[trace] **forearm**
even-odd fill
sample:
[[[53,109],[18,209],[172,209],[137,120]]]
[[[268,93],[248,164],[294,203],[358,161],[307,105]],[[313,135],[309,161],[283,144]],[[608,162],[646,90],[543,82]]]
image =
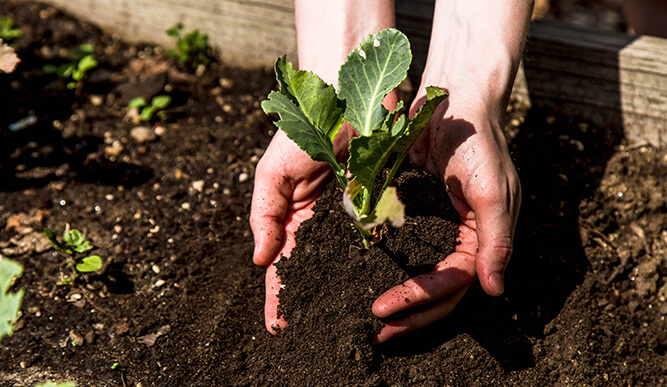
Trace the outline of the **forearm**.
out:
[[[326,82],[337,86],[338,70],[341,65],[346,59],[349,52],[356,47],[366,35],[395,26],[395,12],[393,0],[295,0],[295,14],[299,68],[316,73]]]
[[[526,35],[528,30],[533,0],[438,0],[436,4],[431,41],[425,70],[422,79],[422,86],[434,85],[447,88],[450,93],[450,108],[457,105],[478,106],[482,109],[495,109],[489,114],[496,114],[500,117],[506,105],[521,56]]]

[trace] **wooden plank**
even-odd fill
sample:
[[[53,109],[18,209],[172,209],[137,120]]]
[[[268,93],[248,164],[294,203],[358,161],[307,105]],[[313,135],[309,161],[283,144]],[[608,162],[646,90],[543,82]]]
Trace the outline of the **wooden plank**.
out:
[[[295,59],[296,47],[296,39],[293,12],[293,2],[288,0],[258,0],[252,1],[232,0],[42,0],[76,16],[93,23],[101,28],[126,40],[136,42],[151,42],[167,46],[173,46],[173,39],[166,35],[165,30],[178,22],[182,23],[187,31],[197,29],[208,34],[223,61],[249,67],[262,67],[272,64],[276,57],[286,53]]]
[[[632,37],[622,34],[597,31],[553,22],[537,21],[532,24],[523,64],[514,87],[513,96],[537,108],[543,108],[622,133],[632,142],[646,142],[656,145],[667,145],[667,40],[648,37]],[[284,53],[296,61],[296,40],[292,0],[41,0],[71,13],[127,40],[152,42],[166,46],[173,46],[173,40],[165,35],[165,29],[178,22],[183,23],[186,30],[198,29],[208,34],[223,61],[246,67],[271,66],[276,58]],[[434,0],[396,0],[397,26],[411,38],[415,59],[410,75],[413,84],[418,84],[428,49]]]

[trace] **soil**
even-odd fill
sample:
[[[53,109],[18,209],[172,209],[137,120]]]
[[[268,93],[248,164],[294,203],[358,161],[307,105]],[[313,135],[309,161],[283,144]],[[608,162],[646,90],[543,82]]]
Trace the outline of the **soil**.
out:
[[[252,235],[247,221],[255,166],[275,131],[258,104],[276,84],[270,70],[242,70],[217,61],[199,75],[166,58],[160,46],[126,44],[47,5],[0,2],[0,15],[11,17],[24,34],[14,42],[22,62],[13,74],[0,76],[0,253],[25,265],[25,272],[12,289],[25,288],[23,308],[14,335],[3,339],[0,349],[0,385],[29,386],[48,380],[75,381],[81,386],[354,385],[452,385],[667,385],[667,149],[625,142],[623,134],[512,104],[505,133],[523,185],[523,203],[503,297],[491,298],[474,284],[453,315],[423,330],[381,346],[372,343],[371,336],[381,323],[368,311],[377,294],[429,265],[418,258],[442,259],[452,249],[456,222],[432,179],[418,171],[406,171],[398,184],[404,198],[419,197],[408,204],[408,226],[387,232],[387,238],[364,255],[349,247],[356,238],[338,203],[340,192],[332,185],[317,204],[315,217],[301,228],[293,257],[280,269],[288,291],[280,297],[290,326],[277,337],[266,332],[263,321],[264,269],[252,265]],[[40,230],[46,225],[60,233],[69,225],[84,232],[106,264],[99,273],[81,275],[72,286],[61,286],[63,257],[49,247]],[[67,52],[82,43],[93,43],[100,64],[78,90],[68,90],[62,81],[41,71],[45,64],[65,62]],[[168,93],[173,99],[164,116],[147,123],[134,123],[126,102],[137,96],[150,97]],[[37,122],[12,132],[9,125],[31,116]],[[417,237],[422,242],[415,247],[406,244]],[[431,195],[409,194],[411,188]]]

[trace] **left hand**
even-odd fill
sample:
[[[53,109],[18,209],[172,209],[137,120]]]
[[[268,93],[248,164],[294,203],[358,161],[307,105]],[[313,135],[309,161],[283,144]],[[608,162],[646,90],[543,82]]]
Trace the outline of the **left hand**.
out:
[[[457,103],[449,98],[436,111],[429,124],[411,150],[411,160],[442,179],[447,186],[450,198],[461,219],[459,241],[454,252],[436,266],[430,273],[413,278],[389,290],[375,301],[372,310],[377,317],[384,318],[419,305],[429,305],[405,318],[386,324],[375,336],[376,342],[381,343],[389,339],[426,326],[452,313],[474,280],[479,277],[481,286],[489,295],[498,296],[504,292],[504,272],[512,251],[512,241],[520,204],[521,189],[516,171],[510,158],[504,136],[501,129],[498,109],[487,108],[483,103]],[[421,103],[418,95],[411,109],[412,114]]]

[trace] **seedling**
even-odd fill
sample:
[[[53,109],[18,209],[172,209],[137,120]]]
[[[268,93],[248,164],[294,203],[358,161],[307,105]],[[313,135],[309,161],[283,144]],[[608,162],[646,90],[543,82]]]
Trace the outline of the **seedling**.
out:
[[[13,40],[21,36],[21,32],[19,29],[13,28],[14,24],[13,20],[8,17],[0,17],[0,38],[6,42]]]
[[[76,383],[74,382],[68,382],[56,383],[51,381],[47,381],[47,382],[40,384],[34,386],[37,387],[76,387]]]
[[[405,35],[396,29],[388,29],[365,37],[358,48],[352,51],[339,71],[339,90],[321,80],[317,75],[304,71],[296,71],[284,55],[275,62],[275,70],[280,90],[271,92],[266,100],[261,103],[265,113],[276,113],[281,117],[275,124],[279,128],[314,160],[328,162],[344,192],[343,201],[345,210],[352,218],[365,247],[369,247],[374,239],[374,229],[386,222],[397,228],[404,224],[404,206],[399,199],[395,188],[389,186],[408,151],[428,122],[435,109],[448,95],[446,90],[436,87],[426,87],[427,100],[411,119],[401,114],[402,100],[391,113],[381,104],[387,94],[398,86],[406,77],[412,58],[409,41]],[[347,171],[354,177],[350,180],[346,174],[346,166],[337,162],[332,142],[342,125],[344,119],[361,135],[350,141]],[[393,152],[393,164],[385,177],[378,199],[374,201],[373,188],[376,178],[385,167]]]
[[[59,78],[71,80],[65,85],[69,89],[75,89],[80,92],[84,78],[86,78],[88,71],[96,67],[100,63],[93,57],[94,47],[92,44],[82,44],[77,48],[69,52],[68,55],[70,62],[57,66],[50,64],[45,65],[42,69],[46,74],[56,74]]]
[[[18,319],[18,314],[22,301],[24,293],[22,288],[15,293],[9,292],[9,289],[15,279],[21,276],[23,272],[23,266],[16,262],[5,258],[0,258],[0,342],[4,336],[12,336],[14,325]]]
[[[141,109],[140,116],[143,121],[150,121],[154,114],[157,113],[158,117],[163,118],[167,112],[163,111],[168,107],[172,100],[171,96],[165,95],[159,95],[152,98],[150,106],[144,97],[137,97],[131,100],[127,106],[131,109],[135,108],[137,109]]]
[[[183,24],[177,23],[166,31],[167,35],[176,39],[176,48],[167,50],[167,57],[171,59],[176,59],[182,64],[187,66],[191,69],[197,69],[200,65],[207,66],[210,64],[212,57],[212,50],[209,44],[209,35],[198,32],[200,30],[194,30],[182,35]]]
[[[69,284],[77,277],[76,272],[94,272],[100,270],[102,266],[102,261],[100,257],[96,255],[82,257],[78,255],[87,251],[92,248],[90,242],[85,239],[84,235],[75,229],[65,231],[62,236],[62,242],[58,241],[54,232],[49,227],[44,227],[44,233],[53,246],[59,251],[63,253],[68,254],[69,258],[65,265],[72,267],[76,270],[71,277],[64,279],[61,284]]]

